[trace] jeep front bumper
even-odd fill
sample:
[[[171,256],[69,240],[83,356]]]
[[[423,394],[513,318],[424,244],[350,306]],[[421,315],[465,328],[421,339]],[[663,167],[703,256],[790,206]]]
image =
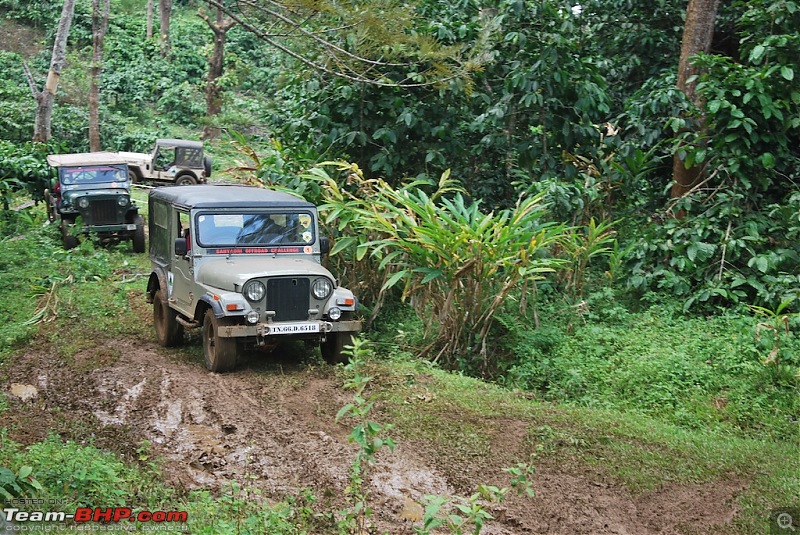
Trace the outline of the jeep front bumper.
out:
[[[345,320],[336,322],[312,320],[312,321],[260,323],[253,325],[225,325],[219,327],[217,335],[221,337],[250,337],[262,340],[268,337],[277,336],[290,336],[306,338],[331,332],[360,332],[363,323],[359,320]]]

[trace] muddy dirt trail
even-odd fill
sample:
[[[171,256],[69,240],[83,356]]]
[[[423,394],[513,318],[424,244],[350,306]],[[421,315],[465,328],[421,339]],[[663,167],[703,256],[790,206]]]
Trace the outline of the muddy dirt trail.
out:
[[[41,439],[48,429],[64,427],[64,418],[95,436],[95,444],[132,458],[143,439],[152,442],[154,451],[164,458],[169,483],[181,488],[221,490],[232,480],[249,482],[276,499],[310,488],[331,511],[341,506],[355,449],[347,440],[348,426],[334,421],[336,413],[349,399],[350,394],[341,388],[343,380],[332,367],[306,363],[292,364],[291,358],[251,356],[232,374],[207,373],[196,351],[165,350],[147,339],[115,340],[113,353],[99,347],[78,354],[68,364],[46,347],[16,357],[7,370],[6,392],[12,383],[34,386],[38,393],[26,400],[9,396],[10,437],[26,444]],[[537,466],[534,498],[514,496],[491,510],[496,519],[488,524],[482,533],[495,534],[540,533],[559,534],[654,534],[723,533],[736,512],[735,498],[744,485],[668,486],[647,496],[636,496],[584,468],[549,461]],[[497,452],[497,459],[479,459],[472,465],[437,454],[429,445],[400,440],[393,454],[381,453],[369,483],[375,524],[389,533],[412,533],[408,504],[426,494],[469,495],[480,482],[489,473],[501,474],[510,453],[520,449],[528,422],[511,421],[500,424],[511,432],[498,433],[490,451]],[[198,345],[196,337],[187,343]]]

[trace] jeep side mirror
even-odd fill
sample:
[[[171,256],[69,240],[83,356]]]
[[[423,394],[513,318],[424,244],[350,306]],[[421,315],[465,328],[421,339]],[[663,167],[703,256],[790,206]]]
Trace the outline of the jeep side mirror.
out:
[[[320,252],[322,256],[327,255],[330,251],[330,241],[328,237],[324,236],[320,237]]]
[[[175,255],[180,256],[186,256],[188,251],[187,244],[187,240],[184,238],[176,238],[175,240],[174,247]]]

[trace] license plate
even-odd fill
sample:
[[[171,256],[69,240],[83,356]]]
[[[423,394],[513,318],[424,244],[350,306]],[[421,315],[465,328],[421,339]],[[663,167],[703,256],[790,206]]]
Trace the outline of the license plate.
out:
[[[316,333],[320,331],[320,327],[319,323],[295,323],[291,324],[270,325],[269,329],[269,334],[293,334],[312,333]]]

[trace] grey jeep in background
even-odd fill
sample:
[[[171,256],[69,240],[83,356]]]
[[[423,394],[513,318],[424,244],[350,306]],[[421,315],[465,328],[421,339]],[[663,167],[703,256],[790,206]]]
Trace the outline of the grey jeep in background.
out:
[[[150,153],[119,152],[120,157],[124,159],[129,167],[130,177],[133,182],[150,182],[158,184],[181,185],[189,185],[206,183],[212,174],[212,162],[210,157],[204,154],[202,142],[178,139],[157,139],[155,145]]]
[[[131,198],[129,172],[126,161],[114,152],[97,152],[50,155],[46,156],[48,163],[56,172],[52,187],[45,190],[44,195],[49,221],[57,221],[60,225],[64,247],[70,249],[78,245],[78,233],[93,233],[103,242],[108,243],[125,240],[132,241],[134,253],[145,252],[145,240],[144,219],[138,212],[139,208]]]
[[[350,290],[339,286],[331,273],[321,265],[321,257],[328,253],[329,241],[319,236],[317,208],[312,204],[288,194],[250,186],[201,185],[192,187],[164,187],[151,190],[149,197],[149,224],[151,273],[147,286],[147,301],[153,304],[153,317],[158,341],[163,347],[181,344],[186,328],[202,328],[205,364],[210,371],[221,372],[234,368],[240,350],[249,347],[273,347],[283,339],[300,339],[319,344],[325,361],[334,363],[346,360],[342,350],[361,328],[361,321],[356,318],[357,300]]]

